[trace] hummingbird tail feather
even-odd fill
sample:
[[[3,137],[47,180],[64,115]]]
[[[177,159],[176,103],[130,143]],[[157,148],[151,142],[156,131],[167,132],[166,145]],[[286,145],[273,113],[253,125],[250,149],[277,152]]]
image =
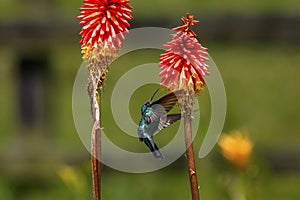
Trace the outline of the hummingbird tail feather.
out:
[[[160,151],[159,150],[157,146],[152,139],[146,138],[144,138],[144,142],[148,147],[151,151],[154,156],[159,159],[163,159],[164,158]]]

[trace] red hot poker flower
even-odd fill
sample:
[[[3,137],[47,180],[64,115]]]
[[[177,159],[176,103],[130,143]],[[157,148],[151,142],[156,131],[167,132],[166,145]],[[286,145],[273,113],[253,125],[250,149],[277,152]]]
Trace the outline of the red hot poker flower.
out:
[[[189,14],[190,13],[187,13],[187,17],[182,17],[181,20],[183,24],[183,25],[172,29],[179,32],[184,32],[191,37],[196,37],[196,34],[189,28],[193,25],[195,25],[199,23],[199,21],[198,20],[194,20],[194,16]]]
[[[84,53],[89,53],[92,48],[96,47],[100,44],[105,46],[107,42],[113,47],[118,48],[120,47],[124,38],[123,33],[127,32],[130,25],[127,21],[132,19],[131,12],[132,7],[128,4],[131,0],[83,0],[84,4],[80,9],[81,14],[77,19],[81,20],[80,25],[83,25],[82,30],[80,34],[82,38],[80,41]],[[86,49],[88,52],[85,52]]]
[[[160,55],[160,61],[159,66],[161,70],[160,75],[162,77],[161,84],[163,86],[165,86],[171,90],[184,89],[191,89],[198,93],[205,85],[205,82],[202,76],[209,75],[208,68],[209,66],[204,62],[208,61],[208,57],[207,48],[201,46],[195,37],[197,35],[189,27],[198,23],[191,15],[187,14],[187,18],[182,17],[182,21],[184,25],[174,28],[178,32],[172,36],[172,40],[164,45],[165,48],[168,48],[165,53]]]

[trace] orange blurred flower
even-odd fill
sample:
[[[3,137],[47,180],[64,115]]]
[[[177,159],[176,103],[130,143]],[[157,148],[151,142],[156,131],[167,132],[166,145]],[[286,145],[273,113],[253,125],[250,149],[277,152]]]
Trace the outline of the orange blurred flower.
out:
[[[219,138],[218,145],[220,146],[222,155],[230,162],[236,167],[239,169],[245,169],[249,162],[249,158],[250,156],[252,151],[253,145],[251,141],[248,136],[239,131],[233,131],[228,134],[225,134],[221,135],[220,140]]]

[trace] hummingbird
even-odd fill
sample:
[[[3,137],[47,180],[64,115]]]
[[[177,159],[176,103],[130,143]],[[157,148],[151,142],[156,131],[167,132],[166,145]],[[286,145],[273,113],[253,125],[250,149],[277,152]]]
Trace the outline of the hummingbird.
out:
[[[181,90],[169,93],[157,100],[153,102],[152,101],[159,89],[157,89],[148,101],[142,105],[141,110],[141,114],[142,116],[138,128],[138,136],[140,141],[144,142],[151,151],[156,158],[160,159],[164,158],[159,149],[155,143],[153,139],[153,135],[158,132],[167,127],[181,118],[181,113],[175,114],[167,114],[174,106],[178,101],[178,100],[182,95],[183,91]]]

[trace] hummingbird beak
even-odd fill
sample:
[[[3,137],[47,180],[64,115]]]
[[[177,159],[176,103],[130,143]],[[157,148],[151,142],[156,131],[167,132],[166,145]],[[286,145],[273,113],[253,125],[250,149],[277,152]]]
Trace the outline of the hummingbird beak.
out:
[[[149,102],[151,102],[156,94],[159,90],[158,88],[154,93],[149,100]]]

